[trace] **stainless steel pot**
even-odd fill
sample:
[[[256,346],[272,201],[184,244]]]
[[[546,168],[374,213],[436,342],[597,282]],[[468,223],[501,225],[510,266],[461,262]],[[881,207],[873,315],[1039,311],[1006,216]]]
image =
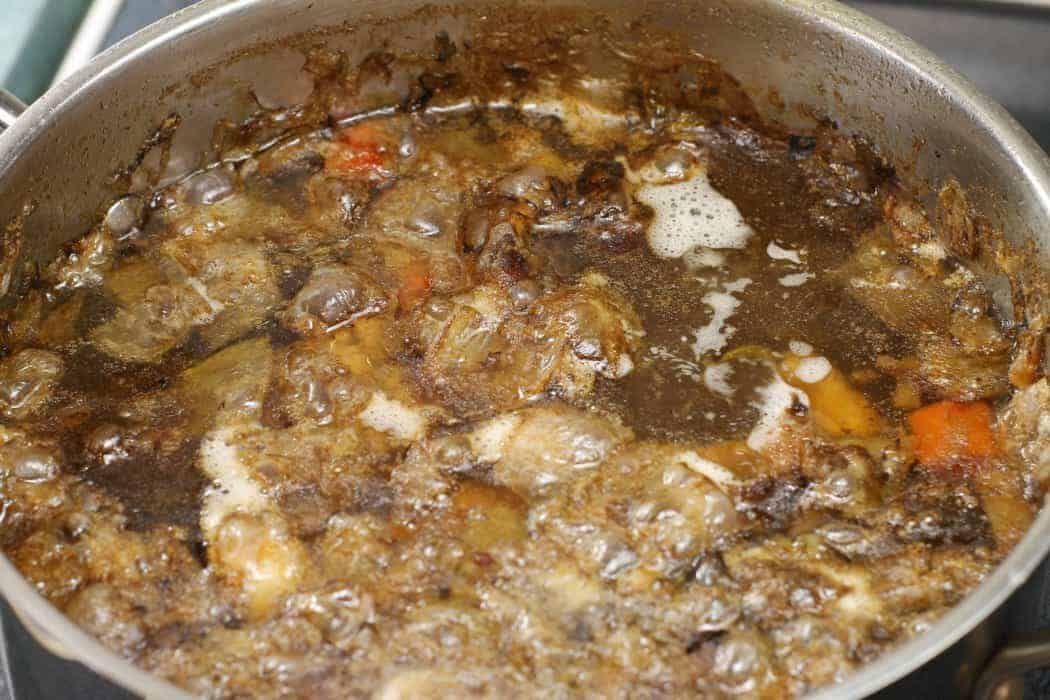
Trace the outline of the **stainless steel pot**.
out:
[[[183,118],[169,172],[172,177],[197,165],[216,119],[244,117],[252,106],[251,90],[295,73],[301,62],[283,40],[299,33],[326,30],[325,40],[359,55],[388,39],[395,46],[428,46],[437,30],[446,29],[454,37],[469,34],[475,17],[493,0],[466,0],[452,14],[393,23],[369,22],[402,15],[423,5],[423,0],[208,0],[159,22],[109,50],[33,104],[0,135],[0,227],[23,215],[23,236],[5,236],[0,279],[16,278],[35,261],[46,260],[65,242],[84,232],[112,193],[108,176],[134,159],[141,144],[166,116],[176,112]],[[837,3],[824,0],[650,0],[642,4],[616,0],[530,0],[529,8],[567,7],[641,21],[682,34],[698,50],[717,59],[742,82],[765,114],[790,124],[810,122],[820,114],[872,139],[912,186],[932,191],[950,175],[967,187],[973,206],[1014,241],[1035,240],[1045,265],[1050,253],[1050,160],[1002,109],[977,93],[973,86],[919,47],[889,29]],[[936,657],[951,673],[941,697],[969,691],[1001,632],[997,610],[1050,550],[1050,509],[1045,509],[1020,544],[985,582],[927,632],[860,670],[845,683],[816,693],[821,700],[862,697],[887,687]],[[149,698],[186,698],[184,693],[115,656],[68,621],[25,581],[7,560],[0,557],[0,590],[24,623],[51,652],[82,663],[124,687]],[[978,689],[987,696],[1009,690],[998,682],[1020,667],[1045,660],[1041,638],[1000,655]],[[12,119],[17,105],[0,103],[0,122]]]

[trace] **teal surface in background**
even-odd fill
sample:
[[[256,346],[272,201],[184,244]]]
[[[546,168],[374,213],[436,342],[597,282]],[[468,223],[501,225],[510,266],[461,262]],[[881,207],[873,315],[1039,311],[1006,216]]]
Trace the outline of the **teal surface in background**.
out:
[[[32,101],[47,89],[89,5],[91,0],[0,0],[0,84],[26,102]]]

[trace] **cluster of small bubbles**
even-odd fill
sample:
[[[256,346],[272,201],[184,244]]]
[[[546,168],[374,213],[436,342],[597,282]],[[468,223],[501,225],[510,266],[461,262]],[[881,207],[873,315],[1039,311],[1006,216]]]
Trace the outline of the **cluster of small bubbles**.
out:
[[[705,173],[697,172],[692,178],[671,184],[659,185],[645,185],[638,190],[638,199],[653,208],[655,215],[648,232],[649,246],[656,255],[667,258],[678,258],[698,247],[721,249],[739,249],[744,247],[753,233],[734,203],[716,191],[711,185]]]

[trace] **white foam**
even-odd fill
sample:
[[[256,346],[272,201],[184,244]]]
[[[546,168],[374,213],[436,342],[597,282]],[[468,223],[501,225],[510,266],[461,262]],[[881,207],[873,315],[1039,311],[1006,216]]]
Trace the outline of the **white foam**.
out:
[[[616,367],[611,378],[618,379],[624,377],[632,371],[634,367],[633,361],[627,353],[623,353],[619,359]]]
[[[944,260],[947,256],[947,252],[943,245],[938,241],[933,240],[926,241],[914,246],[914,251],[921,256],[933,260]]]
[[[517,429],[522,420],[520,414],[504,414],[487,421],[469,434],[468,439],[472,450],[479,461],[483,463],[495,463],[501,459],[506,442]]]
[[[870,618],[875,618],[883,612],[883,604],[879,597],[873,593],[868,574],[858,567],[845,567],[821,566],[821,573],[828,578],[846,590],[839,598],[836,603],[837,607],[844,613],[853,617]]]
[[[701,301],[712,308],[713,314],[709,322],[705,325],[694,331],[694,341],[690,344],[694,354],[698,360],[708,353],[721,351],[727,344],[729,339],[736,329],[727,323],[742,302],[732,293],[743,291],[751,281],[749,278],[742,278],[733,282],[722,285],[726,291],[712,291],[705,294]]]
[[[735,293],[744,291],[752,281],[750,278],[743,277],[733,281],[723,284],[724,289],[729,292]]]
[[[796,401],[808,407],[809,403],[808,397],[804,392],[789,385],[776,372],[771,383],[758,389],[759,401],[754,404],[760,413],[759,419],[747,438],[748,447],[756,451],[760,451],[776,442],[782,429],[782,420],[785,414]]]
[[[654,254],[666,258],[679,258],[699,246],[717,249],[742,249],[754,232],[744,221],[735,204],[715,190],[710,183],[704,168],[694,168],[689,179],[668,184],[644,184],[637,192],[637,199],[653,208],[654,216],[648,230],[648,243]]]
[[[812,273],[808,272],[801,272],[799,273],[793,273],[780,277],[778,281],[782,286],[789,287],[797,287],[802,285],[816,276]]]
[[[426,429],[426,419],[422,412],[395,400],[387,398],[383,392],[377,391],[366,406],[358,416],[363,423],[377,431],[386,433],[398,439],[407,440],[417,440],[424,436]]]
[[[728,397],[733,395],[734,391],[727,381],[732,371],[732,366],[728,363],[721,363],[707,366],[704,371],[703,378],[705,386],[712,392]]]
[[[802,264],[799,252],[779,246],[776,242],[771,241],[768,245],[766,250],[767,254],[771,259],[778,260],[785,260],[797,264]]]
[[[801,360],[795,370],[795,374],[801,381],[811,384],[819,382],[826,378],[831,371],[832,367],[831,363],[825,358],[821,356],[807,357]]]
[[[704,268],[715,268],[720,267],[725,264],[725,255],[717,250],[701,246],[692,249],[683,255],[683,261],[690,270],[694,270]]]
[[[205,535],[215,533],[226,517],[235,512],[256,513],[270,509],[271,504],[261,486],[253,477],[249,468],[239,458],[235,438],[235,431],[231,428],[221,428],[210,433],[202,440],[200,448],[200,465],[203,472],[215,482],[204,491],[201,518],[201,527]]]
[[[792,353],[799,356],[806,356],[811,354],[814,350],[812,345],[803,341],[795,340],[789,341],[789,348]]]

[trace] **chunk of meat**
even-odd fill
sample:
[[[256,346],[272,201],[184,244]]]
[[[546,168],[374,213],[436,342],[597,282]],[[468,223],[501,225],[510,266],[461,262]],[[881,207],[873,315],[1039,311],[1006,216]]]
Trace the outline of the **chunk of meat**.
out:
[[[538,212],[536,221],[532,228],[534,234],[541,236],[569,233],[596,239],[600,246],[615,253],[621,253],[634,249],[644,242],[646,229],[653,217],[652,209],[634,199],[628,187],[624,165],[616,161],[590,161],[584,166],[571,191],[566,195],[564,207],[552,206]]]
[[[133,362],[157,362],[169,351],[185,340],[194,326],[206,323],[215,318],[216,310],[192,283],[184,269],[168,257],[136,259],[115,270],[107,279],[105,288],[116,300],[118,307],[114,316],[90,332],[90,338],[102,351],[121,360]]]
[[[318,425],[328,425],[334,422],[344,422],[347,416],[354,416],[368,399],[368,394],[349,374],[336,358],[315,344],[295,344],[281,355],[263,406],[263,420],[268,426],[276,428],[287,427],[308,419]]]
[[[491,213],[493,218],[486,224],[487,228],[484,234],[484,242],[480,243],[477,261],[477,270],[486,281],[493,281],[505,288],[533,276],[543,266],[529,248],[524,228],[512,215],[504,218],[505,211],[497,210]]]
[[[108,584],[97,583],[84,588],[74,596],[65,609],[65,613],[78,625],[111,647],[119,650],[126,656],[134,656],[146,641],[146,631],[142,623],[138,620],[133,599],[125,598],[119,590]]]
[[[279,519],[264,513],[260,514],[239,512],[227,516],[217,528],[209,533],[209,558],[216,571],[231,585],[241,589],[247,598],[248,613],[251,618],[263,617],[271,613],[282,598],[296,589],[308,566],[306,551],[298,541],[289,536]]]
[[[773,537],[760,544],[743,543],[724,552],[723,558],[730,576],[743,590],[744,614],[764,627],[775,627],[802,614],[816,614],[830,619],[832,615],[851,620],[852,624],[877,621],[885,610],[885,604],[873,591],[875,578],[866,566],[856,563],[847,563],[836,557],[826,557],[826,548],[816,536],[806,534],[794,538],[782,536]]]
[[[214,422],[221,424],[258,419],[273,365],[273,356],[266,338],[253,338],[226,348],[181,373],[174,384],[173,390],[189,412],[192,428],[200,430]]]
[[[965,483],[953,483],[930,474],[916,473],[909,478],[902,493],[892,501],[886,512],[878,514],[892,529],[895,537],[900,541],[911,543],[918,542],[934,545],[941,544],[963,544],[975,546],[989,543],[991,533],[988,519],[979,497],[974,488]]]
[[[490,286],[477,287],[472,293],[423,307],[408,323],[407,332],[423,353],[422,376],[428,388],[453,410],[465,414],[511,409],[550,392],[569,398],[583,397],[591,391],[597,374],[616,379],[630,372],[634,365],[632,354],[641,334],[640,323],[629,306],[609,289],[586,283],[536,300],[526,314],[517,313],[511,299]]]
[[[1050,334],[1043,317],[1036,317],[1024,331],[1018,334],[1017,343],[1017,349],[1009,370],[1010,380],[1014,387],[1022,389],[1029,387],[1046,375],[1047,368],[1050,367],[1050,342],[1048,338]]]
[[[585,393],[590,389],[587,371],[617,380],[632,371],[634,363],[631,355],[643,333],[640,321],[626,301],[607,286],[605,278],[594,275],[586,277],[576,289],[554,295],[542,303],[541,310],[548,312],[545,331],[558,337],[566,337],[571,355],[569,362],[577,367],[566,370],[570,373],[582,368],[579,387]],[[572,394],[576,388],[566,381],[562,388]]]
[[[624,252],[635,248],[644,241],[646,228],[654,216],[650,208],[636,201],[627,188],[625,180],[625,170],[621,163],[613,161],[592,161],[585,166],[575,185],[574,195],[579,225],[577,230],[585,235],[594,237],[606,248],[614,252]]]
[[[119,504],[94,488],[65,476],[50,481],[18,484],[8,481],[6,489],[20,491],[20,501],[26,508],[21,512],[10,510],[5,517],[5,524],[16,529],[21,521],[38,521],[30,535],[24,529],[9,546],[9,555],[40,591],[58,606],[65,606],[84,588],[96,583],[108,584],[123,592],[138,606],[156,598],[158,579],[166,579],[172,584],[182,586],[200,573],[200,568],[174,530],[160,528],[146,532],[138,532],[128,529]],[[117,604],[110,610],[119,618],[124,604]]]
[[[805,450],[800,470],[808,484],[803,483],[805,489],[797,505],[814,507],[837,512],[845,516],[864,517],[881,503],[883,493],[879,466],[866,449],[857,445],[818,444]],[[789,483],[799,487],[798,481],[782,480],[780,484]]]
[[[480,422],[462,431],[432,439],[423,452],[438,464],[438,470],[450,474],[481,474],[491,468],[491,475],[495,482],[510,489],[525,499],[540,498],[547,492],[600,467],[611,452],[631,438],[631,432],[616,420],[561,404],[554,403],[503,414]]]
[[[427,279],[435,294],[448,294],[463,290],[469,282],[469,272],[462,256],[459,225],[463,210],[464,188],[457,183],[454,172],[439,171],[401,180],[381,193],[372,205],[364,222],[361,235],[370,241],[384,243],[379,249],[385,264],[398,278],[405,278],[398,271],[425,263]]]
[[[837,272],[848,292],[868,308],[886,325],[900,332],[908,334],[925,333],[943,334],[948,327],[951,292],[939,279],[930,276],[908,262],[900,262],[891,239],[882,232],[873,232],[860,242],[852,256]]]
[[[494,479],[526,497],[534,496],[592,470],[598,469],[616,448],[631,438],[631,432],[612,419],[604,419],[593,413],[564,406],[552,406],[525,409],[514,414],[500,416],[483,424],[467,436],[481,462],[493,462]]]
[[[975,219],[963,189],[957,180],[951,179],[939,190],[937,206],[939,237],[952,253],[963,258],[972,258],[976,255],[982,236],[981,223]]]
[[[329,265],[314,270],[304,285],[281,315],[282,322],[285,326],[302,334],[324,333],[353,322],[357,319],[378,313],[387,307],[389,301],[382,287],[367,271],[344,265]]]
[[[696,456],[674,447],[641,443],[614,453],[597,469],[572,483],[565,493],[534,507],[530,519],[541,536],[550,538],[579,561],[583,570],[614,582],[637,568],[638,573],[625,577],[623,584],[630,588],[645,580],[646,575],[674,579],[682,577],[699,552],[730,540],[749,526],[735,508],[733,499],[709,479],[689,466]]]
[[[116,270],[107,278],[106,289],[119,304],[115,316],[91,332],[91,338],[105,353],[126,361],[157,363],[166,353],[185,341],[195,328],[208,349],[218,349],[255,328],[277,307],[279,296],[275,279],[261,250],[248,244],[221,244],[195,248],[186,243],[184,249],[172,247],[179,260],[164,256],[137,259]]]
[[[528,204],[531,209],[538,212],[553,209],[560,204],[557,191],[560,187],[560,183],[550,177],[543,167],[535,164],[531,164],[505,176],[496,183],[496,190],[504,197]]]
[[[969,352],[949,340],[932,340],[920,346],[916,366],[917,380],[923,393],[931,397],[959,402],[998,398],[1009,390],[1007,371],[1009,359],[1005,354],[986,355]]]
[[[214,317],[199,330],[202,340],[209,349],[217,349],[255,329],[279,306],[280,296],[275,277],[261,248],[255,244],[232,242],[211,245],[199,250],[176,251],[175,255],[192,276],[190,280],[214,313]]]
[[[243,595],[249,617],[257,619],[269,616],[283,598],[295,590],[308,570],[308,554],[302,543],[289,532],[287,521],[279,512],[256,473],[256,463],[247,463],[240,448],[244,437],[244,429],[222,428],[209,434],[201,444],[200,468],[214,483],[205,494],[201,515],[201,529],[208,544],[208,559],[217,574]]]
[[[1034,466],[1036,477],[1044,481],[1050,477],[1050,379],[1045,377],[1025,389],[1017,391],[1002,414],[999,423],[999,433],[1004,447]]]
[[[901,253],[883,232],[875,231],[864,238],[848,262],[837,271],[848,291],[888,326],[916,340],[915,355],[900,359],[880,358],[880,367],[899,380],[899,402],[905,406],[913,402],[916,394],[926,398],[965,401],[997,398],[1008,391],[1007,369],[1010,361],[1011,336],[996,317],[990,295],[978,278],[966,268],[951,269],[943,260],[943,250],[931,259],[923,249],[931,243],[910,242],[910,253]]]

